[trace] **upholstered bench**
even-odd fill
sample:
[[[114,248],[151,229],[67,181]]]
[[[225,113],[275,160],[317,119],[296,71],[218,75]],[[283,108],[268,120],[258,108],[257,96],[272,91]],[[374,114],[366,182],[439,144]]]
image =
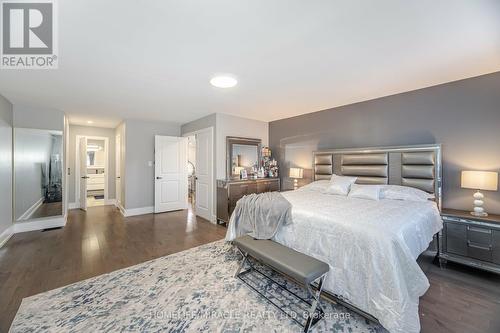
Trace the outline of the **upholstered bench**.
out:
[[[271,278],[257,270],[248,259],[248,255],[265,265],[305,286],[306,290],[313,301],[310,303],[306,301],[311,307],[305,324],[299,323],[304,326],[304,332],[306,332],[322,318],[324,313],[319,302],[321,294],[324,278],[329,271],[329,265],[319,260],[289,248],[270,240],[257,240],[247,235],[235,239],[233,243],[239,250],[242,254],[243,258],[234,276],[240,278],[244,283],[248,284],[241,276],[252,271],[257,271],[267,278]],[[311,284],[319,279],[318,285],[316,288],[316,293],[313,293]],[[264,297],[270,302],[288,315],[282,308],[271,301],[265,296],[259,292]],[[247,262],[250,267],[247,271],[241,272]],[[287,290],[286,287],[273,280],[271,280],[281,287]],[[305,300],[292,293],[303,301]],[[319,305],[319,313],[316,312]]]

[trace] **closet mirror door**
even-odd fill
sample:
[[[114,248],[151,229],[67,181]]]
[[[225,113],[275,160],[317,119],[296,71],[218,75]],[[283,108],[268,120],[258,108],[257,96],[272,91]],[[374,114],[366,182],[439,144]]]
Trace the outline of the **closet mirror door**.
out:
[[[22,221],[62,215],[63,186],[62,182],[63,154],[63,135],[62,131],[43,130],[23,128],[14,128],[14,220]]]

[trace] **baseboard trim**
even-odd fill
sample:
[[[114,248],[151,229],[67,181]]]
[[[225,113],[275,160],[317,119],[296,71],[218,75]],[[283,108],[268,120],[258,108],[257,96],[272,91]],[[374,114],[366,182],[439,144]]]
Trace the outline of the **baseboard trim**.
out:
[[[30,207],[20,216],[18,220],[28,220],[38,208],[42,205],[44,201],[44,197],[42,197],[39,199]]]
[[[1,235],[0,233],[0,248],[7,243],[9,239],[13,236],[14,233],[13,226],[9,226]]]
[[[119,207],[122,214],[126,217],[141,215],[153,213],[154,211],[154,207],[152,206],[147,206],[149,207],[144,207],[128,209],[125,209],[121,207]]]
[[[13,232],[16,233],[26,232],[46,229],[48,228],[63,227],[66,225],[67,219],[67,215],[53,218],[47,218],[29,221],[30,222],[18,222],[14,223],[13,228]]]

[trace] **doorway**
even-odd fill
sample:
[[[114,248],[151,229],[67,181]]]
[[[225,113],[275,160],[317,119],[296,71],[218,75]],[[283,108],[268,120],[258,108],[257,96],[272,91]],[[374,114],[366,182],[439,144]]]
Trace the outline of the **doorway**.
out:
[[[213,126],[207,128],[184,134],[183,136],[188,138],[188,152],[189,156],[187,168],[188,168],[188,175],[191,174],[188,179],[192,192],[190,191],[191,202],[193,210],[196,216],[199,216],[211,222],[215,222],[215,198],[214,163],[214,139]]]
[[[195,203],[196,183],[195,179],[196,163],[196,139],[195,135],[190,135],[192,136],[188,136],[188,166],[187,164],[188,172],[188,198],[189,202],[192,207],[193,211],[195,210]]]
[[[107,152],[105,149],[105,141],[101,139],[88,139],[87,142],[86,161],[87,175],[87,190],[86,195],[87,207],[100,206],[104,206],[104,200],[105,196],[104,193],[106,188],[105,177],[106,172],[105,163]]]
[[[76,138],[76,174],[75,172],[76,182],[75,195],[80,209],[85,210],[89,207],[103,206],[107,204],[108,198],[108,171],[109,162],[108,160],[109,150],[108,144],[109,140],[107,137],[81,136],[79,134]]]

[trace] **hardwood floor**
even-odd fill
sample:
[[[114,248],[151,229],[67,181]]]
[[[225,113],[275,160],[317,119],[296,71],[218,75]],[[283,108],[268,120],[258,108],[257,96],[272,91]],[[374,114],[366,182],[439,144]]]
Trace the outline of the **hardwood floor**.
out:
[[[37,218],[41,218],[45,217],[62,215],[62,202],[55,202],[51,203],[44,203],[32,214],[30,218],[34,219]]]
[[[196,217],[189,211],[181,211],[169,213],[125,218],[111,206],[89,208],[87,213],[77,210],[70,211],[66,228],[44,232],[31,232],[14,235],[4,247],[0,249],[0,332],[7,332],[21,302],[22,298],[105,273],[133,265],[223,238],[225,234],[226,229]],[[439,332],[496,333],[500,332],[500,276],[452,264],[443,270],[432,263],[433,257],[424,255],[419,258],[419,263],[429,279],[431,286],[420,302],[420,312],[422,332]]]
[[[155,258],[167,255],[221,239],[225,236],[226,228],[196,217],[189,211],[182,211],[160,214],[151,214],[125,218],[112,206],[90,207],[87,213],[79,210],[71,210],[65,228],[44,232],[37,231],[14,235],[0,250],[0,332],[7,332],[23,298],[95,276],[130,266]]]

